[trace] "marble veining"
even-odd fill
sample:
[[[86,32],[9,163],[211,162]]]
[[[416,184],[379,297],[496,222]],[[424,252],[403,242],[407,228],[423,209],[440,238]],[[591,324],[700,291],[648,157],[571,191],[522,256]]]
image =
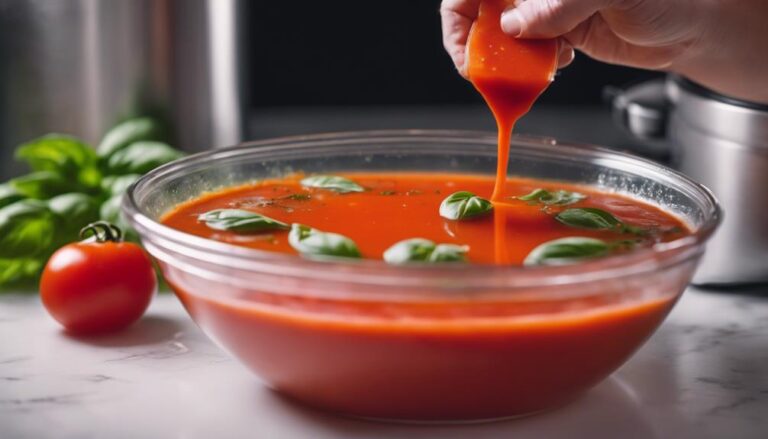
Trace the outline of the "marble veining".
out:
[[[374,423],[334,416],[293,403],[262,386],[256,378],[206,338],[184,312],[173,295],[159,295],[141,323],[120,334],[82,339],[66,335],[46,316],[35,295],[0,295],[0,439],[55,438],[70,439],[97,438],[265,438],[269,439],[422,438],[597,438],[764,439],[768,437],[768,288],[750,294],[729,294],[689,289],[661,329],[626,365],[575,403],[553,412],[514,421],[472,425],[415,426]]]

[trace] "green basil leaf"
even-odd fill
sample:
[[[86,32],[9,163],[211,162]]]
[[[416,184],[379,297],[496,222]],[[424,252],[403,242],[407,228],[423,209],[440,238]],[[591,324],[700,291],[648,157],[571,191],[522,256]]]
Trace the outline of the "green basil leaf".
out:
[[[627,224],[623,222],[608,212],[597,208],[571,208],[559,213],[555,217],[559,222],[572,227],[587,229],[602,230],[613,230],[622,233],[626,233],[638,235],[647,235],[649,231],[640,227]]]
[[[353,181],[344,177],[329,175],[315,175],[301,179],[301,185],[305,187],[323,189],[329,190],[341,193],[364,192],[364,188]]]
[[[452,194],[445,198],[441,204],[439,211],[440,215],[444,218],[452,220],[458,220],[474,218],[487,214],[492,211],[493,207],[491,202],[470,192],[465,191],[461,191]]]
[[[0,258],[0,289],[4,289],[21,286],[32,287],[43,267],[44,263],[44,259],[28,258],[20,258],[4,259]]]
[[[99,215],[100,219],[120,227],[125,223],[122,218],[121,207],[122,199],[123,195],[119,194],[109,198],[100,206]]]
[[[383,254],[384,261],[391,264],[400,264],[412,262],[424,262],[428,260],[430,256],[434,251],[436,244],[432,241],[421,238],[413,238],[400,241],[388,248]]]
[[[198,216],[198,220],[205,223],[211,229],[241,233],[255,233],[274,230],[283,230],[289,228],[288,224],[281,222],[258,213],[246,210],[236,209],[219,209],[204,213]]]
[[[556,205],[561,206],[573,204],[588,198],[586,195],[577,192],[573,192],[562,190],[558,190],[553,192],[539,188],[526,195],[518,197],[516,198],[523,201],[529,201],[542,204],[549,206]]]
[[[113,153],[106,162],[106,167],[109,173],[114,174],[143,174],[157,167],[182,157],[183,153],[174,149],[165,143],[153,141],[139,141],[131,144]]]
[[[139,174],[126,174],[128,175],[112,176],[108,176],[103,179],[101,186],[103,191],[111,196],[124,194],[129,186],[142,176]]]
[[[447,244],[438,244],[435,248],[427,262],[435,263],[450,262],[466,262],[466,254],[469,250],[469,247],[465,245]]]
[[[610,250],[610,245],[602,240],[584,237],[567,237],[546,242],[533,249],[525,259],[524,264],[528,266],[535,265],[562,265],[576,263],[588,259],[600,257],[607,255]]]
[[[49,134],[19,146],[16,151],[16,158],[28,163],[32,170],[38,172],[42,171],[53,172],[66,178],[75,180],[84,187],[98,187],[101,177],[98,167],[98,158],[95,152],[87,145],[74,137],[58,134]]]
[[[439,263],[444,262],[465,262],[468,250],[467,246],[451,244],[436,244],[432,241],[421,238],[412,238],[398,242],[386,250],[383,255],[384,261],[391,264],[405,264],[415,262]]]
[[[22,200],[0,209],[0,258],[18,258],[35,257],[49,251],[56,233],[58,224],[55,216],[43,201],[36,200]]]
[[[342,235],[334,233],[323,232],[305,225],[297,224],[293,224],[289,236],[289,244],[303,256],[312,257],[322,257],[326,256],[350,258],[360,258],[360,253],[354,241]]]
[[[607,211],[595,208],[570,208],[558,213],[555,217],[556,220],[568,226],[585,229],[606,230],[622,230],[623,223]]]
[[[56,238],[56,242],[61,245],[78,240],[79,236],[79,231],[85,226],[100,219],[100,211],[98,202],[92,197],[86,194],[80,193],[71,193],[57,196],[47,201],[48,208],[51,212],[58,216],[61,227],[57,228]]]
[[[29,174],[10,180],[9,183],[17,192],[28,198],[45,200],[64,193],[77,192],[82,189],[77,183],[70,180],[57,173],[49,171],[42,171]]]
[[[165,131],[159,122],[153,119],[144,117],[127,120],[113,127],[104,137],[97,149],[98,155],[103,158],[109,158],[115,153],[123,149],[136,142],[143,141],[162,141],[166,139]]]
[[[25,198],[23,195],[10,184],[6,183],[7,184],[0,184],[0,208],[4,207]]]

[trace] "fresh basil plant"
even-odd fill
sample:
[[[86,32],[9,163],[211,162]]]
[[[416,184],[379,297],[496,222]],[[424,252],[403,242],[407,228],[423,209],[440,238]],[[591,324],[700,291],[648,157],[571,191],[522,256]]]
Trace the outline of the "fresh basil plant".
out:
[[[158,141],[166,139],[160,123],[150,118],[135,118],[121,123],[107,133],[96,152],[84,142],[73,137],[60,134],[49,134],[20,145],[16,151],[16,158],[29,166],[31,172],[0,185],[0,290],[17,285],[27,286],[39,273],[48,258],[58,247],[78,239],[78,233],[81,227],[98,219],[107,220],[122,227],[129,240],[138,238],[123,220],[120,210],[122,197],[128,186],[151,168],[179,157],[181,153]]]
[[[62,224],[59,231],[57,245],[62,245],[77,240],[83,224],[88,224],[100,220],[100,206],[96,199],[86,194],[80,193],[70,193],[57,196],[47,201],[48,209],[59,218]]]
[[[87,145],[74,137],[58,134],[50,134],[33,140],[18,147],[15,154],[16,159],[26,162],[32,171],[54,174],[66,181],[68,186],[81,190],[97,187],[101,179],[101,173],[98,167],[98,158],[95,152]]]
[[[4,184],[0,184],[0,208],[2,208],[25,198],[13,185],[8,183]]]
[[[57,220],[44,201],[38,200],[22,200],[0,209],[0,258],[29,258],[42,255],[49,251],[56,235]]]
[[[97,148],[98,157],[109,158],[117,152],[125,148],[134,143],[144,141],[164,141],[166,137],[162,124],[155,119],[147,117],[140,117],[127,120],[116,125],[106,134]]]
[[[155,141],[139,141],[130,145],[113,153],[106,162],[108,171],[112,174],[143,174],[157,167],[182,157],[184,154],[164,143]]]

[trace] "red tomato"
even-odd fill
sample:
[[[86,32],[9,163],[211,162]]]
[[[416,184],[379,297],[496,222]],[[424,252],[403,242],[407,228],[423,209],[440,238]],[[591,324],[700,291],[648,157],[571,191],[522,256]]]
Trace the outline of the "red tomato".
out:
[[[120,231],[110,224],[96,223],[84,228],[81,236],[89,231],[95,235],[95,239],[69,244],[56,251],[47,263],[41,278],[40,291],[43,304],[50,314],[69,331],[76,333],[94,333],[115,331],[124,328],[139,319],[148,306],[157,285],[155,273],[149,257],[138,245],[120,241]]]

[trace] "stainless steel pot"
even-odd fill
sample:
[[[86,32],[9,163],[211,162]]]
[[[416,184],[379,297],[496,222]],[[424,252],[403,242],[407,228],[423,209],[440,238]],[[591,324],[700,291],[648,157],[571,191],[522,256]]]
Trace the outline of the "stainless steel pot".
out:
[[[244,27],[239,23],[248,0],[0,0],[0,174],[7,176],[15,171],[10,155],[15,144],[51,131],[70,133],[96,143],[108,128],[120,119],[139,114],[158,115],[170,121],[177,145],[184,149],[195,150],[238,143],[243,137],[243,64],[239,46]]]
[[[708,251],[694,279],[694,283],[705,285],[725,285],[768,282],[768,106],[734,99],[713,92],[681,77],[671,76],[666,79],[645,83],[630,88],[614,98],[614,114],[617,120],[635,136],[648,141],[657,148],[661,140],[671,149],[672,165],[710,188],[719,199],[725,211],[724,222],[714,238],[708,245]]]

